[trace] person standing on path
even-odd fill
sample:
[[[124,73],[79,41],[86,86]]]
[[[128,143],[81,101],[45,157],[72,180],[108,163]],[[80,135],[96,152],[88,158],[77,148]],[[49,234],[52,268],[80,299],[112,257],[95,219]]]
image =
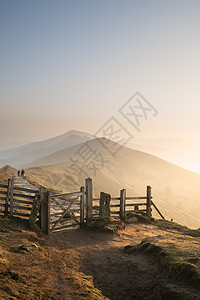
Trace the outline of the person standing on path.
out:
[[[20,170],[18,170],[17,175],[18,173],[18,178],[20,175]]]

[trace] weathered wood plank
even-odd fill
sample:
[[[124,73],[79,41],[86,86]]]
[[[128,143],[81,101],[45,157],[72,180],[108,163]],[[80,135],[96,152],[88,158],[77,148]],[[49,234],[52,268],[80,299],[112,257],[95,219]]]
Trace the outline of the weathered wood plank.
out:
[[[86,219],[91,219],[92,217],[92,212],[93,208],[92,203],[93,196],[92,185],[92,180],[91,178],[87,178],[85,182],[86,186]]]
[[[162,214],[153,201],[151,201],[151,203],[159,214],[162,218],[163,219],[165,220],[164,216]]]
[[[148,217],[151,217],[152,213],[151,212],[151,197],[152,199],[151,194],[151,187],[149,186],[147,186],[147,201],[146,212]]]
[[[32,205],[33,201],[28,201],[24,200],[14,199],[14,203],[20,203],[25,204]]]
[[[28,193],[34,193],[38,192],[38,189],[34,189],[24,188],[16,186],[14,186],[14,190],[27,192]]]
[[[56,199],[60,201],[58,202],[68,203],[66,202],[71,202],[71,200],[76,196],[72,197],[66,198],[55,197],[51,197],[50,202],[53,202],[55,198]],[[80,196],[79,194],[78,196]]]
[[[43,229],[44,231],[44,224],[43,220],[44,208],[43,202],[44,194],[46,190],[45,188],[41,186],[39,189],[39,193],[40,201],[41,204],[39,210],[39,225],[42,231]]]
[[[126,200],[138,200],[136,199],[142,200],[143,198],[143,200],[148,198],[146,197],[126,197]]]
[[[8,183],[6,196],[5,203],[5,215],[9,214],[8,213],[9,203],[10,192],[11,188],[11,181],[12,180],[8,179]]]
[[[112,211],[111,209],[111,214],[120,214],[120,210],[118,211]]]
[[[1,196],[2,195],[6,195],[7,193],[7,191],[0,191]]]
[[[46,211],[47,215],[47,219],[46,224],[47,228],[46,232],[49,236],[50,230],[50,204],[51,192],[48,191],[47,194],[47,213]]]
[[[40,212],[40,220],[41,228],[44,233],[49,234],[50,224],[50,200],[51,194],[45,188],[41,187],[40,192],[41,201]]]
[[[92,201],[100,201],[100,198],[93,198]]]
[[[130,213],[131,212],[137,213],[142,212],[146,212],[146,209],[140,209],[138,210],[127,210],[126,212]]]
[[[13,197],[25,198],[28,199],[34,200],[35,195],[31,196],[33,195],[27,195],[23,194],[13,193]]]
[[[15,212],[14,211],[13,215],[18,216],[26,217],[30,217],[30,214],[23,213]]]
[[[115,197],[111,198],[111,201],[116,201],[120,200],[120,197]],[[92,201],[100,201],[100,198],[93,198]],[[127,199],[127,198],[126,197],[126,199]]]
[[[14,185],[14,181],[15,180],[11,179],[10,194],[10,215],[13,216],[13,199]]]
[[[31,209],[31,207],[27,207],[16,205],[14,205],[13,208],[14,209],[26,210],[30,211]]]
[[[126,203],[125,205],[126,207],[138,205],[136,206],[143,206],[148,204],[146,203],[133,203],[129,204],[131,203]]]
[[[6,199],[6,197],[0,197],[0,200],[5,201]]]
[[[60,221],[62,219],[63,219],[68,212],[73,203],[79,198],[79,194],[76,198],[74,198],[70,204],[66,210],[65,208],[65,210],[55,223],[51,229],[52,231]]]
[[[71,224],[72,220],[71,218],[67,218],[65,219],[60,220],[59,224],[60,222],[60,224],[65,223],[69,223],[70,222]],[[50,224],[54,224],[55,223],[57,219],[56,218],[54,219],[50,219]]]
[[[6,188],[7,190],[7,185],[3,184],[0,184],[1,189],[2,188]]]
[[[126,194],[126,190],[124,189],[123,188],[120,192],[120,219],[123,220],[125,216],[125,206]]]
[[[84,187],[83,185],[80,189],[80,190],[82,193],[82,195],[80,197],[80,223],[83,224],[84,222],[84,200],[85,198]]]
[[[79,196],[83,193],[79,191],[79,192],[64,193],[62,194],[52,194],[51,198],[65,196],[78,196],[79,194]]]
[[[63,205],[64,204],[61,204],[56,198],[52,198],[54,199],[50,199],[53,200],[55,202],[57,207],[61,207],[60,208],[62,211],[66,209]],[[52,208],[52,203],[51,206]]]

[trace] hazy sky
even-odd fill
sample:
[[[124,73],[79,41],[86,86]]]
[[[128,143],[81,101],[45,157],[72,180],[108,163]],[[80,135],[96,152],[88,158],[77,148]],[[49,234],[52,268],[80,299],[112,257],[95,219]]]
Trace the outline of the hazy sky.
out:
[[[56,0],[0,0],[0,143],[2,148],[15,144],[55,136],[71,129],[75,129],[93,133],[113,115],[117,115],[118,109],[138,90],[158,111],[158,116],[147,120],[138,138],[177,137],[199,139],[200,117],[200,1],[196,0],[162,0],[140,0],[136,1],[100,0],[76,0],[70,1]]]

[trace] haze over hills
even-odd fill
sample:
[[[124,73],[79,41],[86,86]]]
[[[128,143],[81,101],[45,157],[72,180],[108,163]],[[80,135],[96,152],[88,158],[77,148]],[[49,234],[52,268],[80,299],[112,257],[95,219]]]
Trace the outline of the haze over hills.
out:
[[[190,170],[196,172],[200,173],[200,141],[196,141],[187,139],[180,139],[139,139],[133,143],[129,143],[128,146],[133,149],[138,150],[149,153],[163,159],[182,167]]]
[[[90,140],[86,146],[93,150],[94,155],[85,160],[78,155],[81,149],[83,150],[86,144],[84,143],[71,147],[62,150],[40,159],[32,164],[35,166],[28,169],[27,173],[33,181],[51,188],[61,191],[77,190],[84,182],[85,178],[89,177],[93,178],[94,184],[94,192],[97,197],[101,191],[110,193],[114,196],[118,196],[120,189],[126,188],[129,195],[145,195],[147,185],[151,185],[153,194],[165,202],[176,206],[188,212],[194,216],[199,217],[200,211],[200,191],[199,186],[200,178],[200,174],[194,173],[151,155],[146,153],[121,146],[119,151],[114,155],[112,155],[120,145],[104,138]],[[74,163],[70,162],[70,158],[73,158]],[[102,155],[100,159],[100,155],[95,157],[98,153]]]
[[[94,138],[94,136],[78,131],[69,131],[69,132],[51,139],[0,152],[0,157],[6,158],[9,163],[19,168],[27,166],[26,173],[29,179],[39,185],[44,185],[48,188],[61,191],[72,191],[78,189],[84,184],[85,178],[90,177],[94,179],[94,192],[96,196],[102,191],[110,193],[118,197],[120,189],[126,188],[129,195],[145,195],[147,185],[152,185],[152,190],[154,195],[163,201],[164,205],[168,203],[186,211],[198,218],[200,214],[200,206],[199,202],[200,196],[199,184],[200,180],[200,174],[194,173],[147,153],[122,146],[114,142],[104,138]],[[2,170],[2,178],[8,178]]]
[[[0,167],[6,164],[12,165],[17,168],[21,168],[24,167],[31,162],[41,157],[58,151],[67,147],[69,147],[94,138],[94,136],[90,134],[78,131],[72,130],[61,135],[45,140],[38,142],[31,143],[23,146],[6,150],[0,152]]]

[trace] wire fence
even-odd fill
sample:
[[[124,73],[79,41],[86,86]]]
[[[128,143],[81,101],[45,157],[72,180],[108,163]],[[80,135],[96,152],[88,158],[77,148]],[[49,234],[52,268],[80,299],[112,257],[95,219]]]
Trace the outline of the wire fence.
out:
[[[170,221],[172,220],[177,223],[181,225],[186,226],[193,229],[199,229],[200,227],[200,218],[198,218],[178,207],[164,200],[158,196],[152,193],[153,201],[165,218],[165,219]],[[145,192],[144,187],[139,182],[137,182],[134,193],[136,196]],[[160,219],[161,217],[156,210],[152,207],[152,211],[153,217]]]
[[[156,205],[162,213],[164,216],[166,220],[171,220],[181,225],[186,226],[191,228],[196,229],[200,228],[200,219],[195,217],[181,209],[163,200],[159,197],[153,194],[153,200]],[[152,214],[153,212],[153,217],[158,218],[160,218],[159,214],[153,209]]]

